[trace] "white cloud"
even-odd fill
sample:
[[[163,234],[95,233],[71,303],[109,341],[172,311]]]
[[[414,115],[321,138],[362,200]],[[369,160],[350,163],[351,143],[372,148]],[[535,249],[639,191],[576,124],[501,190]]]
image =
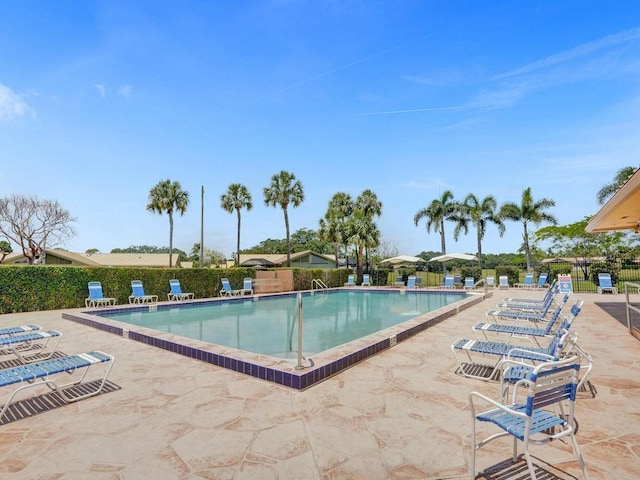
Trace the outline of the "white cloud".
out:
[[[104,98],[106,94],[106,86],[103,84],[94,84],[94,86],[98,91],[101,97]]]
[[[117,93],[127,100],[129,100],[130,97],[132,92],[132,86],[129,84],[124,84],[126,85],[122,85],[119,89]]]
[[[14,92],[9,88],[2,84],[0,84],[0,121],[7,121],[27,115],[35,116],[35,110],[22,99],[22,97]]]

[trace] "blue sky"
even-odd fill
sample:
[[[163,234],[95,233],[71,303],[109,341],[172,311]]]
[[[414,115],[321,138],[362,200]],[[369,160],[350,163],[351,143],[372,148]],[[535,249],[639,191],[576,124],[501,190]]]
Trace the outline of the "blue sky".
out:
[[[534,198],[550,197],[557,202],[551,212],[565,225],[597,212],[596,193],[621,167],[640,164],[640,2],[550,1],[286,1],[57,1],[4,1],[0,29],[0,197],[16,193],[57,200],[75,216],[77,236],[61,246],[75,252],[95,248],[103,252],[132,245],[168,246],[168,218],[145,211],[149,191],[160,179],[178,180],[191,195],[188,212],[175,220],[174,246],[187,251],[200,239],[201,186],[205,187],[204,245],[230,256],[235,249],[236,217],[220,209],[220,197],[231,183],[244,183],[253,195],[254,210],[243,212],[242,249],[268,238],[285,238],[282,210],[264,206],[263,189],[280,169],[293,172],[303,184],[307,200],[290,212],[291,229],[316,228],[333,193],[344,191],[355,197],[365,189],[373,190],[384,205],[378,224],[386,243],[405,255],[440,249],[439,236],[413,224],[413,215],[449,188],[460,201],[470,192],[481,198],[493,194],[499,203],[520,200],[523,188],[531,187]],[[516,252],[522,240],[522,224],[509,222],[503,238],[490,225],[482,245],[485,253]],[[474,231],[453,242],[453,225],[448,225],[447,251],[476,252]]]

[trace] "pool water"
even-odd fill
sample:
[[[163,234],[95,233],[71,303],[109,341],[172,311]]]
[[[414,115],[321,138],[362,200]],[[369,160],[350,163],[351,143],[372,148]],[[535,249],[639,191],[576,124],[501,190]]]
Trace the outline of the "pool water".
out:
[[[159,305],[155,311],[138,309],[134,311],[114,313],[101,312],[100,316],[119,321],[255,353],[285,358],[290,358],[293,352],[297,352],[298,326],[298,305],[297,294],[271,297],[254,297],[238,298],[201,304]],[[305,355],[316,354],[422,315],[466,298],[465,294],[455,293],[411,292],[386,291],[380,292],[347,291],[342,290],[302,295],[303,315],[303,351]]]

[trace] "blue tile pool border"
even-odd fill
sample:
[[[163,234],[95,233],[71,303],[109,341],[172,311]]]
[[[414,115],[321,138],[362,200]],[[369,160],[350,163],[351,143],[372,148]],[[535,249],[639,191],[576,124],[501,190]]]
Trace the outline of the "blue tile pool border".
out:
[[[461,292],[461,297],[465,299],[437,310],[434,314],[427,314],[360,339],[372,340],[365,346],[360,346],[361,341],[352,342],[341,347],[341,350],[349,350],[349,345],[354,345],[353,351],[347,351],[338,358],[333,358],[323,361],[322,353],[313,357],[317,365],[297,370],[292,362],[261,355],[253,359],[237,358],[243,355],[233,356],[224,349],[220,352],[210,351],[216,345],[204,342],[197,342],[173,334],[171,339],[163,338],[166,333],[108,319],[97,315],[101,312],[113,313],[149,310],[149,304],[134,306],[120,306],[107,309],[84,309],[62,312],[62,318],[145,344],[256,378],[298,390],[304,390],[393,346],[421,332],[490,296],[490,292],[486,294],[466,295]],[[188,302],[188,305],[199,305],[222,301],[247,301],[247,296],[237,299],[213,299]],[[171,308],[176,302],[163,302],[158,304],[153,304],[152,308]],[[203,347],[187,343],[201,343]],[[381,292],[395,293],[389,289]],[[260,359],[267,359],[263,366]]]

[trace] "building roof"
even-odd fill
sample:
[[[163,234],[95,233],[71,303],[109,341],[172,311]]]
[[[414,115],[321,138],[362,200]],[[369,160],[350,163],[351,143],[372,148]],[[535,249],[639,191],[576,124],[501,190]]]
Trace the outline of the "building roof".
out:
[[[592,233],[616,230],[622,230],[629,229],[638,232],[640,225],[640,169],[638,169],[614,195],[605,204],[590,221],[586,227],[587,232]]]
[[[286,265],[287,259],[287,254],[274,254],[253,253],[249,254],[239,254],[239,266],[263,266],[267,267],[272,266],[281,266]],[[335,263],[335,260],[333,256],[321,254],[308,250],[306,250],[301,252],[291,253],[291,262],[295,262],[310,255],[325,259],[328,263]]]
[[[169,267],[169,253],[94,253],[92,254],[80,254],[86,258],[102,266],[125,267],[123,266],[134,267],[152,267],[159,268]],[[180,266],[180,264],[177,253],[174,253],[171,266],[175,268]]]
[[[57,257],[68,261],[75,265],[94,266],[102,266],[97,262],[88,258],[83,254],[59,249],[45,249],[45,258],[48,256]],[[26,257],[21,251],[9,254],[4,260],[3,264],[19,264],[26,263]]]

